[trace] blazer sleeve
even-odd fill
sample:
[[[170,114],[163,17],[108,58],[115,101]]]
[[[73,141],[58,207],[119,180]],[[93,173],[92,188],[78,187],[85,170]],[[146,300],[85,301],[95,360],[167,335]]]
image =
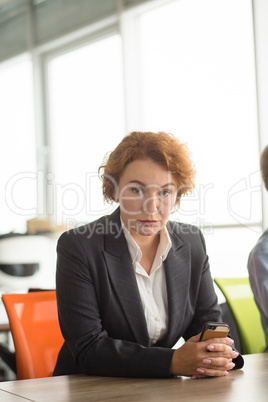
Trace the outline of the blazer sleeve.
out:
[[[108,336],[107,332],[103,329],[98,300],[101,296],[96,291],[89,264],[88,258],[80,241],[80,236],[71,235],[66,232],[59,240],[57,250],[58,256],[57,263],[56,286],[59,320],[62,333],[66,343],[79,372],[90,375],[136,377],[170,377],[170,366],[174,350],[161,347],[146,347],[142,345],[122,339],[114,339]]]
[[[200,280],[197,287],[199,290],[197,294],[197,297],[193,303],[195,312],[191,324],[188,328],[183,336],[185,340],[186,340],[200,332],[203,326],[206,321],[213,321],[218,322],[222,321],[221,309],[218,302],[211,275],[204,237],[201,231],[199,229],[199,234],[201,242],[201,247],[202,251],[195,252],[197,249],[195,245],[191,257],[193,261],[193,266],[197,266],[199,264],[194,262],[198,260],[203,256],[202,269]],[[243,357],[239,354],[237,358],[233,359],[235,365],[235,369],[241,369],[245,363]],[[191,291],[189,297],[194,296],[195,292]],[[200,244],[196,238],[194,244]],[[195,283],[195,278],[193,278],[191,283]],[[232,348],[236,351],[235,347]]]
[[[206,247],[204,237],[201,231],[199,229],[194,236],[188,241],[191,246],[191,273],[189,295],[189,304],[194,312],[194,314],[191,322],[183,336],[185,340],[186,340],[200,332],[201,332],[203,325],[206,321],[215,321],[217,322],[222,321],[221,311],[215,291],[211,274],[208,257],[206,251]]]

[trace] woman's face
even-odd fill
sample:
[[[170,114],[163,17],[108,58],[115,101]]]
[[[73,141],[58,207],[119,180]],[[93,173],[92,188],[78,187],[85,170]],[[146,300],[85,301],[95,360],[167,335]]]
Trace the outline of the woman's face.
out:
[[[152,236],[157,234],[166,224],[177,199],[177,184],[172,174],[162,166],[148,159],[136,160],[127,165],[119,181],[119,186],[117,196],[120,204],[121,216],[124,223],[133,235]]]

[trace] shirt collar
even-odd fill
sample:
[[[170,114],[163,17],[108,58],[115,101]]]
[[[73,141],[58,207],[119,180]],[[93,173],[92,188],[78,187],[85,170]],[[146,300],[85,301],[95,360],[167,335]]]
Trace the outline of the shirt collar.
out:
[[[139,262],[142,256],[142,253],[140,248],[132,236],[130,232],[123,222],[122,218],[120,216],[121,223],[128,247],[132,262],[134,264],[135,262]],[[157,253],[163,261],[165,260],[172,245],[168,231],[166,227],[166,225],[160,232],[160,242],[158,248]]]

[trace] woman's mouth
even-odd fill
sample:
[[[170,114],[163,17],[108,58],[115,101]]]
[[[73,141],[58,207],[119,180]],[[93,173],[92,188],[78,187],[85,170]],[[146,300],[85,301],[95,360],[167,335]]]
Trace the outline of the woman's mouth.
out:
[[[158,224],[158,221],[156,220],[139,220],[139,222],[143,225],[150,226],[154,226]]]

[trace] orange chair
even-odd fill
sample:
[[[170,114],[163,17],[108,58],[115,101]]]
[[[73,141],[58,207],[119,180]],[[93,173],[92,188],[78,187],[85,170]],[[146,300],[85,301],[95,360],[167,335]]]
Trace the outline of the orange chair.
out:
[[[58,353],[63,343],[63,339],[59,325],[57,312],[56,295],[55,291],[43,291],[24,294],[3,294],[2,298],[9,320],[14,343],[17,367],[17,379],[23,379],[38,378],[51,376],[55,366]]]

